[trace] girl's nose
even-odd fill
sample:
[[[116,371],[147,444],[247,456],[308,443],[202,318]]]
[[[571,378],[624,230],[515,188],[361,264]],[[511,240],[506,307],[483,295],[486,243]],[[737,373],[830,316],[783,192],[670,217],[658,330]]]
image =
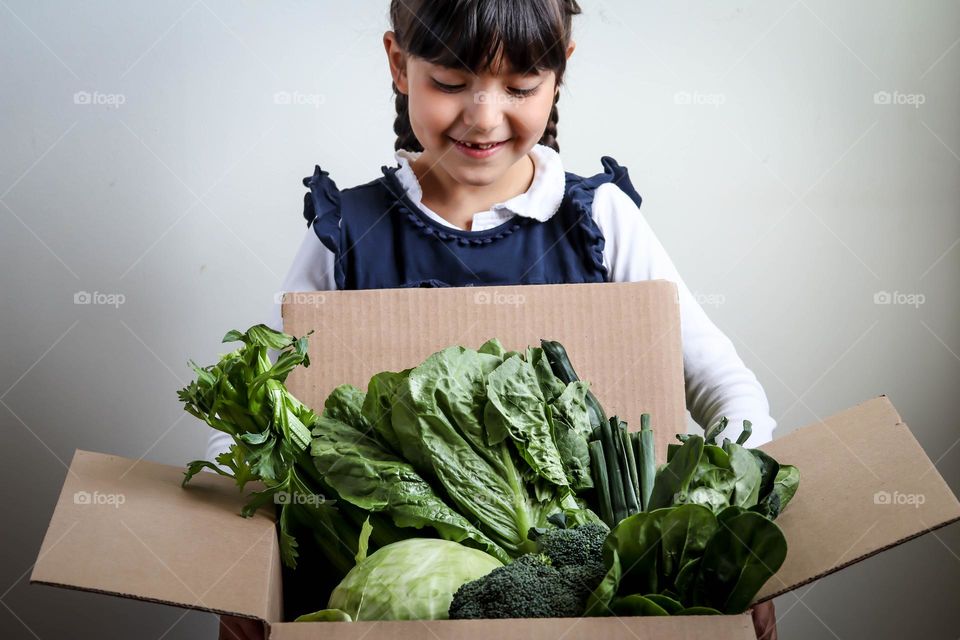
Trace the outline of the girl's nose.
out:
[[[502,96],[496,92],[484,91],[477,91],[470,97],[465,108],[464,119],[466,125],[471,127],[477,133],[489,132],[495,130],[501,123],[503,116]]]

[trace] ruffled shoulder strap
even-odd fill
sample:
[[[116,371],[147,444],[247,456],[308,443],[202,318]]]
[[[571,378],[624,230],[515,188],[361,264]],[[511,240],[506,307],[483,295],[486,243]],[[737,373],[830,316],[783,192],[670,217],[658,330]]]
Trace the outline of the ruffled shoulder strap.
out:
[[[588,178],[583,178],[581,190],[591,192],[591,200],[592,198],[592,191],[601,185],[611,182],[615,184],[630,197],[639,208],[643,200],[630,180],[627,168],[622,166],[613,158],[609,156],[602,156],[601,161],[604,171]]]
[[[335,281],[339,289],[344,289],[344,274],[341,261],[341,233],[340,229],[341,213],[341,192],[328,173],[316,165],[313,175],[303,178],[303,184],[310,189],[304,196],[304,207],[303,214],[308,226],[312,226],[315,233],[319,239],[335,256]]]
[[[596,189],[603,184],[613,183],[626,193],[637,206],[641,205],[642,199],[630,181],[627,169],[610,156],[602,156],[601,161],[604,168],[604,172],[588,177],[583,177],[567,172],[567,197],[573,206],[579,213],[579,225],[583,232],[590,261],[595,269],[607,280],[607,270],[603,263],[603,253],[605,245],[605,238],[594,218],[592,209]]]

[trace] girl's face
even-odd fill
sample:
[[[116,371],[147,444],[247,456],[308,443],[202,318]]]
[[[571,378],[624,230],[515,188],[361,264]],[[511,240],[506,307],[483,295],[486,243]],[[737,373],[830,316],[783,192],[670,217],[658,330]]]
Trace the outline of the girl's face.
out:
[[[489,69],[478,75],[459,69],[443,67],[404,53],[399,48],[391,32],[386,32],[384,40],[397,89],[409,97],[409,115],[413,132],[424,148],[424,159],[429,167],[440,167],[459,184],[481,186],[494,183],[527,154],[543,135],[557,90],[555,72],[511,68],[509,62],[498,58]],[[571,42],[567,52],[568,58],[575,45]],[[476,148],[492,144],[488,149]]]

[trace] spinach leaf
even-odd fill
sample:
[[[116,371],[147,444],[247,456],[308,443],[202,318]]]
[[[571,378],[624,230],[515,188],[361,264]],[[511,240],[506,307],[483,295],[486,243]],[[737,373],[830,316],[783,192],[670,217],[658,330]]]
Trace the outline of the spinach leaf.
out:
[[[668,507],[676,502],[678,497],[686,495],[691,480],[696,470],[703,452],[704,442],[700,436],[692,436],[677,449],[676,453],[668,463],[657,472],[647,511],[652,511],[664,507]]]
[[[627,596],[615,598],[610,605],[610,609],[615,615],[624,616],[669,616],[669,612],[649,596],[643,596],[636,594]]]
[[[731,500],[731,504],[747,508],[757,504],[761,480],[761,470],[754,456],[745,448],[735,443],[728,441],[723,448],[730,458],[730,465],[736,476],[735,486]]]
[[[659,578],[658,583],[662,590],[673,586],[680,571],[689,561],[702,555],[709,541],[718,529],[717,519],[708,508],[697,504],[687,504],[666,510],[661,523],[661,532]]]
[[[625,518],[609,533],[604,545],[617,553],[621,567],[621,575],[617,589],[617,593],[630,594],[658,593],[661,586],[666,587],[671,586],[662,581],[661,561],[664,518],[671,513],[673,509],[660,509],[650,512],[641,512]]]
[[[780,465],[777,461],[760,449],[747,449],[755,458],[760,469],[761,474],[761,478],[758,496],[758,502],[763,500],[773,489]]]
[[[779,570],[786,556],[787,544],[782,532],[776,524],[759,514],[748,511],[720,521],[718,531],[710,540],[702,556],[697,574],[690,593],[690,600],[696,605],[712,607],[727,614],[741,613],[746,610],[765,582]]]
[[[670,615],[678,615],[681,610],[683,610],[683,605],[674,598],[663,594],[646,594],[645,598],[657,605]]]

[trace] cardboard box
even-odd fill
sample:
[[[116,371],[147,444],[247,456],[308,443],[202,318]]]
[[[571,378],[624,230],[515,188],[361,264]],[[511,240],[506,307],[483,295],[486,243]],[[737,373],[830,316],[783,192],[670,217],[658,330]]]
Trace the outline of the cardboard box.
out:
[[[684,639],[749,640],[755,637],[750,614],[723,616],[588,618],[523,620],[320,623],[285,623],[280,560],[273,514],[264,509],[248,520],[237,516],[245,500],[231,480],[209,473],[198,474],[185,489],[180,487],[183,468],[97,453],[76,451],[30,579],[32,583],[79,589],[262,620],[270,639],[455,638],[464,640],[495,637],[501,640],[540,638]],[[334,386],[347,381],[364,388],[372,373],[407,368],[451,343],[475,347],[496,336],[510,349],[539,344],[540,337],[562,341],[582,378],[587,379],[606,409],[638,428],[641,412],[651,413],[661,462],[675,433],[686,431],[683,371],[676,286],[667,282],[352,291],[288,294],[283,310],[286,331],[298,335],[315,330],[310,342],[311,367],[299,370],[287,381],[293,394],[316,409]],[[798,466],[802,477],[797,495],[777,521],[788,541],[787,560],[757,596],[760,603],[910,539],[960,519],[960,504],[887,398],[881,395],[760,447],[782,462]]]

